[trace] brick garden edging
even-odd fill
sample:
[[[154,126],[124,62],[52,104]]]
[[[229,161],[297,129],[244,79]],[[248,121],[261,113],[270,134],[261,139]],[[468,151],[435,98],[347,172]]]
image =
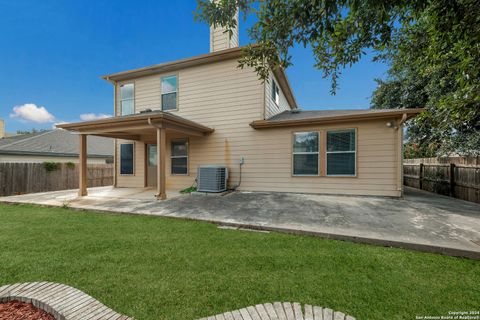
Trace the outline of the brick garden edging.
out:
[[[198,320],[355,320],[355,318],[338,311],[334,311],[331,309],[305,304],[303,308],[301,304],[297,303],[283,302],[272,303],[260,304],[225,313],[203,318]]]
[[[0,287],[0,303],[14,300],[18,300],[27,303],[31,303],[36,307],[49,313],[57,320],[135,320],[132,318],[118,313],[102,304],[97,300],[82,291],[64,284],[49,282],[28,282],[26,283],[19,283]],[[305,304],[303,308],[301,304],[297,303],[283,302],[270,303],[260,304],[200,319],[198,320],[355,320],[355,318],[338,311],[334,311],[331,309]]]
[[[80,290],[63,284],[48,282],[29,282],[25,283],[19,283],[0,287],[0,303],[15,300],[33,304],[34,306],[51,314],[57,320],[72,320],[76,319],[83,320],[133,320],[133,318],[120,314],[102,304],[97,300]]]

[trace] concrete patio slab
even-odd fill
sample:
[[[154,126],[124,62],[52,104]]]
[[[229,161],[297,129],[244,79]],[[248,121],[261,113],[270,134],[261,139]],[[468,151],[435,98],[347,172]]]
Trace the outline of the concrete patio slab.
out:
[[[125,213],[153,215],[207,221],[229,226],[314,235],[330,238],[406,248],[472,258],[480,260],[480,205],[413,189],[408,188],[403,199],[376,197],[337,196],[282,193],[236,192],[221,196],[181,195],[177,192],[171,192],[167,201],[157,201],[154,197],[155,190],[150,189],[101,187],[89,189],[89,196],[78,198],[75,190],[42,193],[5,197],[0,197],[0,202],[15,203],[26,203],[57,206],[67,205],[72,208]]]

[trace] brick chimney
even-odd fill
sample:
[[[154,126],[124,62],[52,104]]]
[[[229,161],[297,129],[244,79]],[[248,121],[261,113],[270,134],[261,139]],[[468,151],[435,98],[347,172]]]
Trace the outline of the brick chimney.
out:
[[[233,29],[233,33],[230,38],[229,32],[225,32],[225,28],[220,26],[214,27],[213,24],[210,28],[210,52],[214,52],[236,47],[240,46],[239,45],[238,28],[238,11],[235,18],[237,22],[237,28]]]

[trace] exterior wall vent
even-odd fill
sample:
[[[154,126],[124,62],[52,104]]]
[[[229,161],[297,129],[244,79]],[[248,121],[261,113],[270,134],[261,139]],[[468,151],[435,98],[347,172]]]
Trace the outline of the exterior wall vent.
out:
[[[208,165],[204,166],[199,166],[197,173],[197,191],[202,192],[222,192],[227,190],[228,170],[226,166],[212,165]]]

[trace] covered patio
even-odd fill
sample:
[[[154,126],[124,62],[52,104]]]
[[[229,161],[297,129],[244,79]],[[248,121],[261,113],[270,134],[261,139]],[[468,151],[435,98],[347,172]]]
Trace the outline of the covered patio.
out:
[[[57,125],[57,127],[78,133],[80,146],[79,159],[79,185],[78,196],[85,196],[88,194],[87,187],[87,136],[90,135],[135,141],[139,141],[146,144],[156,144],[157,151],[156,194],[157,199],[163,200],[167,198],[166,181],[166,153],[167,135],[172,134],[181,134],[187,136],[198,136],[202,137],[211,134],[215,130],[208,127],[173,114],[160,111],[151,111],[138,114],[125,116],[121,116],[98,120],[64,124]],[[117,177],[118,159],[115,151],[115,164],[114,185],[116,185]]]

